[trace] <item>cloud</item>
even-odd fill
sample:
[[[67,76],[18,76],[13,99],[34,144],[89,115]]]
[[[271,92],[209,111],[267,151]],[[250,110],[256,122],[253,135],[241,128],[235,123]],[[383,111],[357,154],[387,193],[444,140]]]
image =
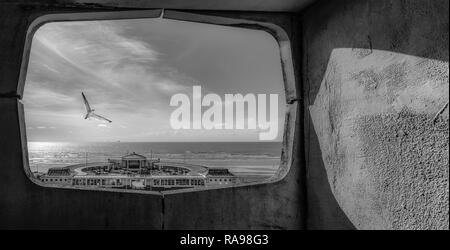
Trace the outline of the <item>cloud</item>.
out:
[[[240,79],[246,80],[251,73],[246,65],[247,51],[255,47],[253,42],[260,39],[257,35],[247,47],[236,50],[245,39],[230,33],[224,33],[215,26],[208,26],[197,24],[164,20],[164,22],[150,19],[131,20],[67,22],[46,23],[35,33],[31,50],[25,88],[24,99],[27,127],[32,131],[27,135],[29,139],[38,140],[96,140],[101,141],[118,139],[139,141],[158,140],[182,140],[189,137],[208,138],[234,138],[230,132],[214,131],[193,135],[188,131],[170,131],[169,118],[173,108],[169,106],[170,97],[178,92],[192,95],[192,86],[202,84],[204,93],[213,92],[220,94],[226,93],[241,92],[247,88],[255,93],[267,91],[273,85],[255,84],[249,89],[244,81],[235,81],[237,75],[241,72]],[[80,92],[85,94],[95,112],[112,120],[113,124],[104,124],[84,118],[86,112]],[[273,75],[269,70],[258,70],[261,80]],[[231,38],[236,42],[228,42],[225,37]],[[211,84],[204,79],[209,79],[216,82]],[[237,67],[240,71],[228,70]],[[49,129],[36,129],[43,126]],[[262,63],[267,60],[257,60]]]
[[[109,96],[103,98],[106,103],[111,100],[124,102],[125,106],[137,106],[138,102],[148,100],[150,96],[154,100],[181,91],[185,91],[184,83],[192,80],[175,69],[164,65],[159,58],[164,55],[137,35],[126,34],[125,30],[126,26],[116,21],[89,21],[85,22],[67,22],[46,24],[37,31],[34,37],[32,53],[42,56],[35,60],[31,60],[31,68],[41,68],[36,73],[35,80],[41,81],[41,85],[46,85],[43,81],[48,80],[50,74],[51,81],[59,81],[61,85],[65,82],[70,82],[70,86],[78,87],[95,92],[107,91]],[[141,88],[143,91],[134,91]]]
[[[45,88],[35,88],[32,93],[31,93],[24,98],[24,103],[31,106],[35,108],[44,108],[50,110],[66,109],[71,106],[72,103],[76,101],[75,98],[65,94],[59,93],[51,89]],[[29,82],[28,84],[32,85],[34,84]]]
[[[116,66],[123,61],[140,63],[145,62],[149,62],[157,60],[159,53],[152,48],[149,44],[139,40],[123,36],[119,24],[109,21],[90,21],[86,22],[74,22],[52,23],[47,24],[40,28],[33,38],[38,41],[74,65],[88,71],[94,70],[89,66],[94,66],[94,69],[105,65],[112,66]]]

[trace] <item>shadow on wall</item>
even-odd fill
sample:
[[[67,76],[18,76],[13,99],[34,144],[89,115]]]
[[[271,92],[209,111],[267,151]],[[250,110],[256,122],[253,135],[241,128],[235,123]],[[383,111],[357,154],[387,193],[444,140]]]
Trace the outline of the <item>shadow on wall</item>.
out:
[[[306,103],[311,115],[306,117],[307,168],[308,202],[308,229],[352,228],[365,229],[417,229],[448,228],[448,111],[448,56],[448,1],[392,0],[342,1],[321,1],[305,11],[303,17],[304,43],[303,67]]]
[[[319,145],[319,139],[316,132],[312,126],[311,128],[309,142],[309,161],[315,163],[313,169],[309,169],[307,178],[310,183],[314,183],[315,187],[307,189],[308,205],[308,210],[307,225],[308,229],[316,230],[316,229],[339,230],[354,230],[356,228],[349,219],[340,206],[333,193],[322,157],[323,153]]]

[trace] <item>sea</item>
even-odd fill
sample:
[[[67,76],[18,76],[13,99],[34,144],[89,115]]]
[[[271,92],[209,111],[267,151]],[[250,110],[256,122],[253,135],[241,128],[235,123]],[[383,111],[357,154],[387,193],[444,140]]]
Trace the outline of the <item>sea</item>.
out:
[[[145,156],[148,158],[160,158],[161,161],[174,162],[183,162],[189,164],[202,165],[211,168],[228,168],[230,172],[244,179],[250,179],[267,178],[275,174],[280,164],[281,146],[281,142],[28,142],[28,149],[30,168],[32,172],[46,173],[49,168],[54,167],[61,167],[88,162],[106,162],[111,158],[117,158],[134,152]]]

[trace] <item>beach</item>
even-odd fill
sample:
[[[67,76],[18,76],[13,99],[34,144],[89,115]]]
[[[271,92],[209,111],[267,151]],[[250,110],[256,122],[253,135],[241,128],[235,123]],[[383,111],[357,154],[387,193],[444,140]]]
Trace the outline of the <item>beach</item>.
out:
[[[268,178],[274,174],[279,166],[281,150],[281,142],[29,142],[28,145],[30,168],[32,172],[46,173],[49,168],[54,167],[64,167],[69,165],[96,162],[105,162],[109,159],[119,158],[128,153],[135,152],[143,155],[149,158],[158,158],[162,161],[173,162],[180,162],[205,166],[209,168],[227,168],[235,175],[248,180],[256,180]]]

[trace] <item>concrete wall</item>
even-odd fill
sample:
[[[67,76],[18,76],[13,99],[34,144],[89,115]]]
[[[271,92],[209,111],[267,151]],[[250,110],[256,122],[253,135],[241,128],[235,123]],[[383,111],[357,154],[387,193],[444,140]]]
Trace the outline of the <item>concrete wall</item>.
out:
[[[336,1],[319,1],[303,13],[303,69],[305,108],[305,121],[307,176],[307,228],[408,229],[449,229],[449,119],[448,115],[449,81],[448,55],[449,5],[448,0],[340,0]]]
[[[299,14],[285,13],[217,12],[201,11],[201,13],[276,23],[286,31],[291,41],[297,89],[303,92],[304,101],[298,101],[297,120],[293,136],[295,143],[292,167],[284,180],[271,184],[161,196],[153,195],[45,188],[31,182],[23,170],[21,137],[19,127],[20,104],[17,89],[27,26],[39,15],[55,12],[74,12],[149,8],[149,2],[127,0],[119,5],[114,1],[87,1],[94,4],[87,5],[80,1],[21,1],[0,4],[0,88],[0,228],[123,228],[148,229],[386,229],[448,228],[448,108],[442,109],[448,100],[448,0],[343,0],[319,1]]]
[[[27,28],[36,17],[47,13],[116,10],[125,10],[120,7],[102,7],[100,0],[97,5],[85,5],[68,1],[50,1],[44,5],[34,1],[17,3],[0,3],[0,34],[8,34],[0,36],[0,195],[0,228],[55,229],[61,228],[70,229],[90,228],[101,229],[113,229],[117,228],[130,229],[302,229],[304,220],[303,153],[300,143],[295,146],[292,161],[293,166],[285,178],[277,183],[252,186],[184,193],[161,195],[83,190],[59,189],[39,186],[30,181],[23,170],[22,156],[24,152],[19,127],[21,107],[17,90]],[[284,29],[292,40],[296,41],[292,14],[281,13],[209,12],[203,13],[275,23]],[[296,141],[302,142],[302,123],[297,122],[288,138],[295,138]],[[293,114],[301,115],[302,110],[293,104]],[[137,8],[137,2],[145,3],[141,1],[133,1],[133,8]],[[300,58],[296,49],[296,59]]]

